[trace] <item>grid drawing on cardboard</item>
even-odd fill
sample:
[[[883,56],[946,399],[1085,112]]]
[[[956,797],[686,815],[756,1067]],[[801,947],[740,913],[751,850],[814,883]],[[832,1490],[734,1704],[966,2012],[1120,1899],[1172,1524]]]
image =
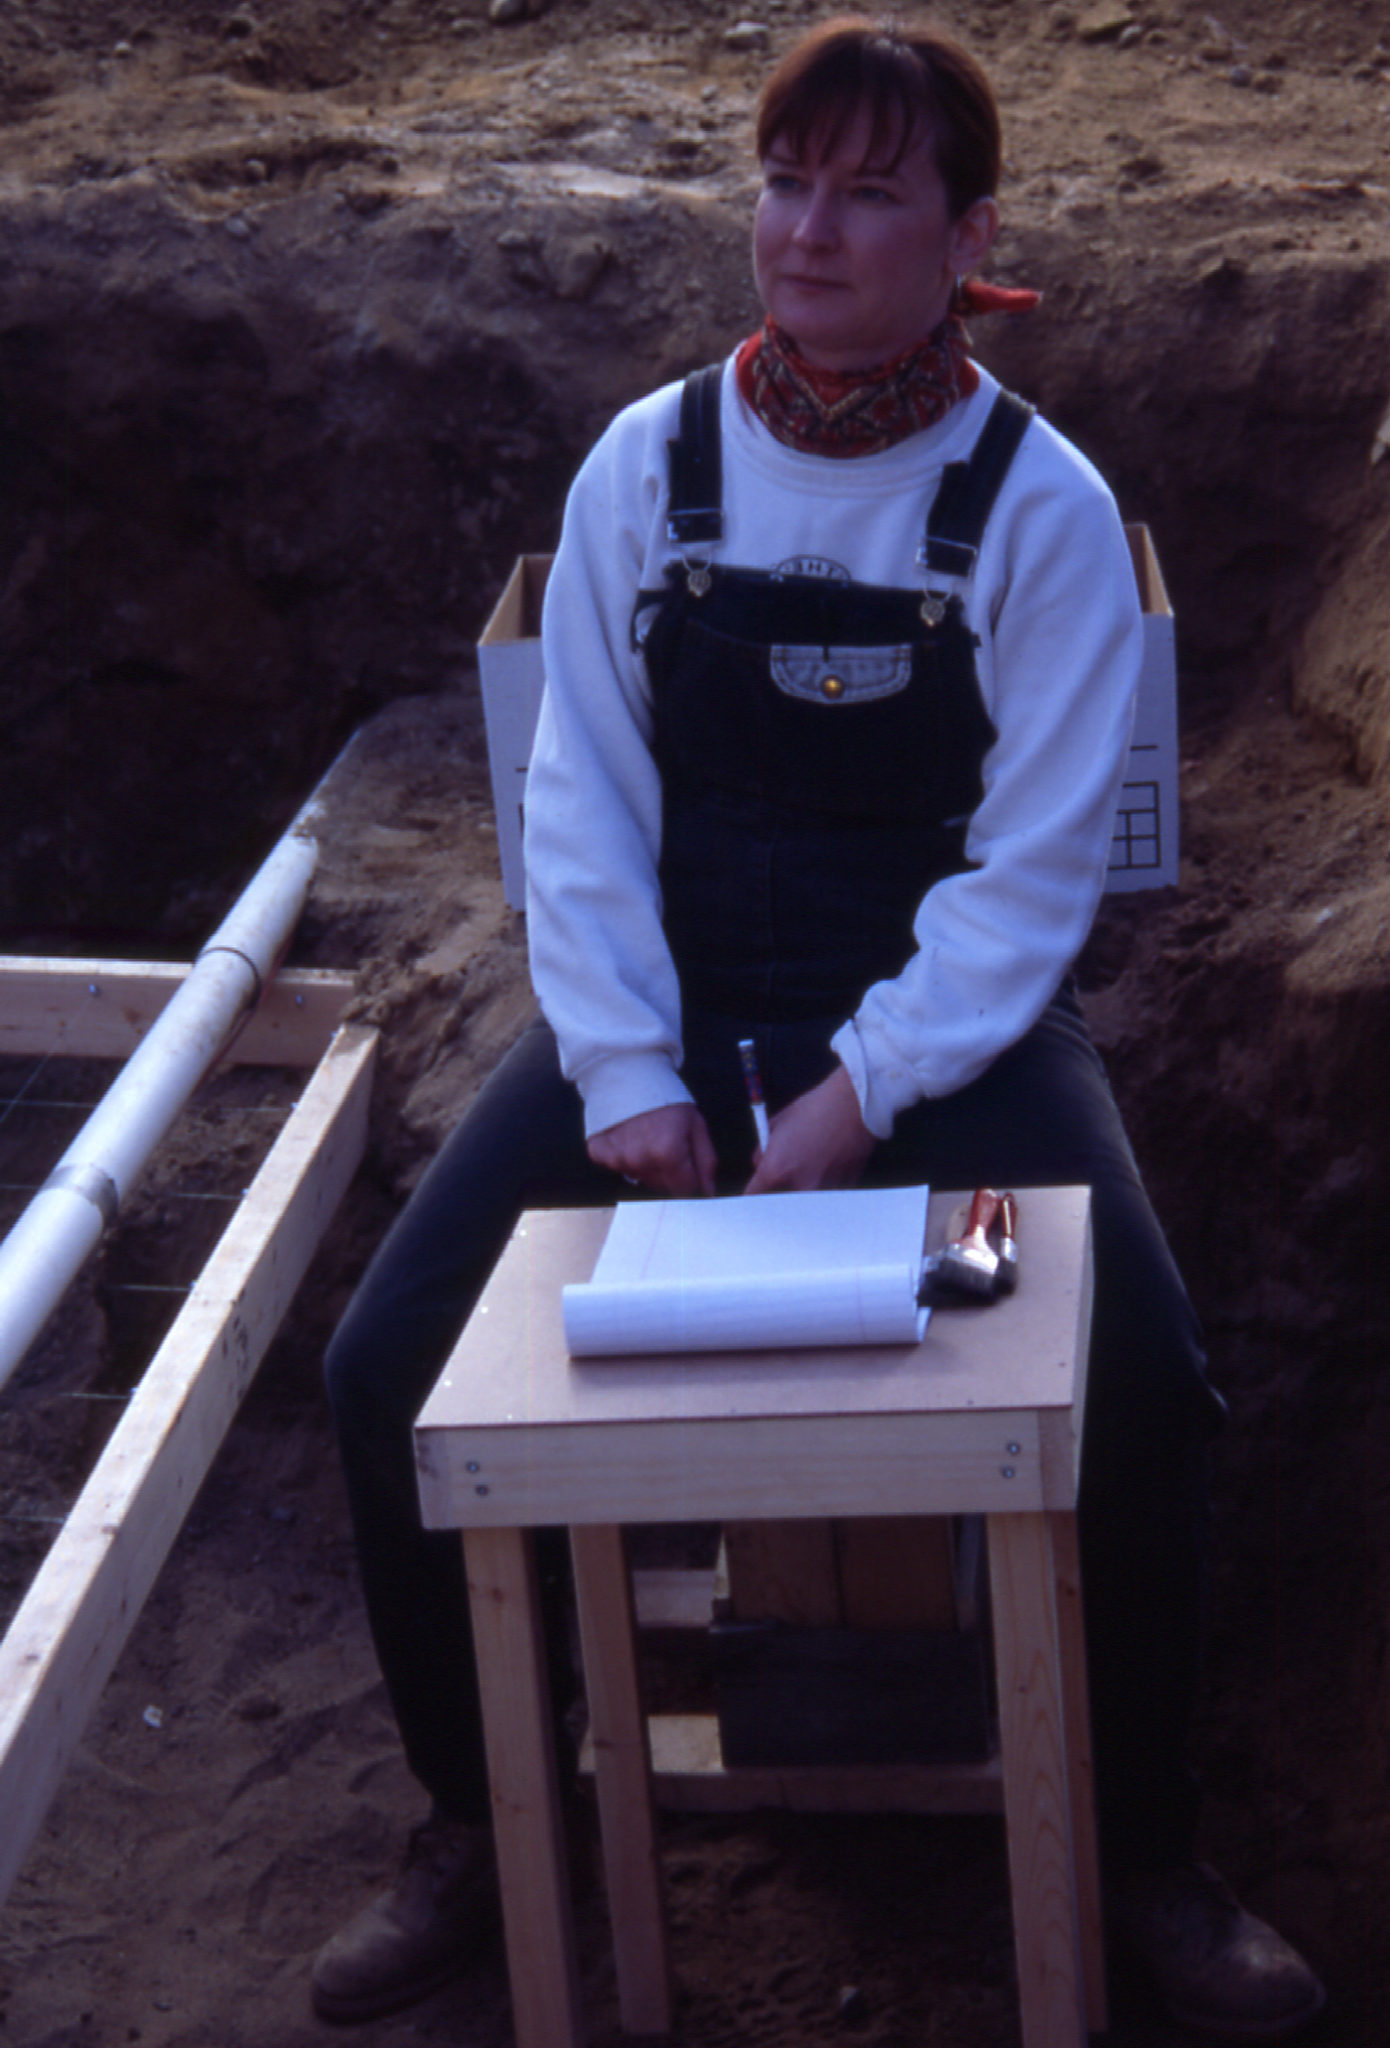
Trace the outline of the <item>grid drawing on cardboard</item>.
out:
[[[1158,781],[1136,781],[1123,784],[1116,816],[1109,867],[1111,872],[1159,868],[1162,859]]]

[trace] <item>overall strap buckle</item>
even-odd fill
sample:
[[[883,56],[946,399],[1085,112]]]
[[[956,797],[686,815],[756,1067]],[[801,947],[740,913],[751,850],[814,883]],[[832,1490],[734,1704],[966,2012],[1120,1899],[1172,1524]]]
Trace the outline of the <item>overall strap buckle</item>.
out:
[[[1015,454],[1034,415],[1035,408],[1009,391],[1000,391],[968,460],[947,464],[928,516],[923,542],[918,553],[918,565],[928,573],[966,581],[973,573],[987,520]],[[940,593],[928,591],[922,613],[933,624],[944,614],[945,600]],[[929,604],[937,615],[928,616]]]
[[[681,395],[679,438],[668,442],[669,474],[668,539],[681,549],[687,572],[687,586],[693,596],[703,596],[711,586],[708,557],[692,557],[683,551],[699,544],[717,544],[723,539],[722,486],[722,456],[720,430],[720,386],[724,365],[716,363],[688,376]]]

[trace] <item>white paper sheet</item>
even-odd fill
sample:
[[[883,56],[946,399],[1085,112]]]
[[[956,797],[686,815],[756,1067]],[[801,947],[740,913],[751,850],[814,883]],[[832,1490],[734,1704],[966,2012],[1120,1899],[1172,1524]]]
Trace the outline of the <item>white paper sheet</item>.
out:
[[[919,1188],[803,1192],[707,1200],[637,1201],[619,1205],[591,1282],[565,1286],[562,1305],[567,1346],[574,1357],[666,1352],[919,1342],[929,1313],[918,1305],[928,1189]]]

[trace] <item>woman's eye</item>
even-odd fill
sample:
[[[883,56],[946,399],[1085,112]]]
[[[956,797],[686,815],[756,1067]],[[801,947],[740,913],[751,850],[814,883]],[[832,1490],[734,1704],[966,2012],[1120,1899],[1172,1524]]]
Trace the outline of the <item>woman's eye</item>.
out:
[[[857,199],[873,204],[893,204],[895,195],[886,188],[869,185],[856,187],[854,195]]]

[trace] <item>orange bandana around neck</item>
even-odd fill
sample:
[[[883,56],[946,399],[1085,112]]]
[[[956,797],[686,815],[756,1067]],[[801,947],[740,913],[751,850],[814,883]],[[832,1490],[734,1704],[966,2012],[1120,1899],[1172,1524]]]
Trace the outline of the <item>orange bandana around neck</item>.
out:
[[[938,422],[958,401],[978,389],[979,375],[969,356],[963,313],[1022,312],[1039,303],[1037,292],[997,287],[971,280],[959,287],[947,317],[929,338],[881,365],[846,372],[810,365],[798,352],[792,339],[770,319],[740,347],[735,365],[740,389],[747,403],[778,440],[804,453],[843,458],[879,452]]]

